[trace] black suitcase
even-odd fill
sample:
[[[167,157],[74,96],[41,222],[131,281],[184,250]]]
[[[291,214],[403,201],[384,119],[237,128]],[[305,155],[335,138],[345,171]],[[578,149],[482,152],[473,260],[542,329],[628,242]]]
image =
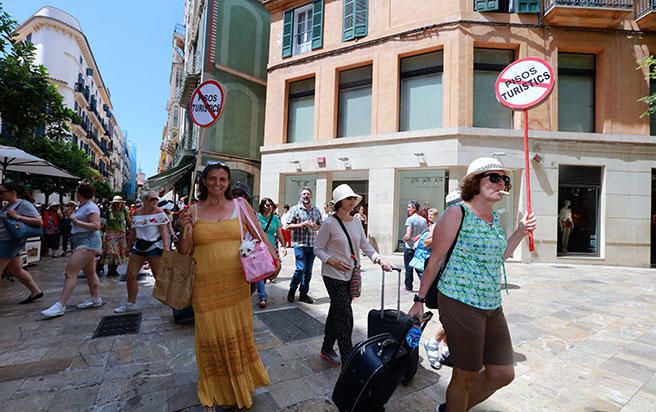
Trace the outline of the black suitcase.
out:
[[[174,321],[176,324],[187,324],[194,323],[194,313],[193,308],[194,307],[190,306],[181,310],[172,308]]]
[[[368,337],[379,335],[383,333],[389,333],[399,342],[404,339],[407,333],[412,326],[413,322],[412,318],[400,310],[401,268],[394,268],[398,273],[398,282],[397,309],[384,309],[385,272],[382,273],[381,300],[381,310],[374,309],[369,312],[368,317]],[[419,353],[418,348],[415,348],[410,355],[411,358],[407,369],[403,375],[401,382],[406,385],[412,380],[417,371],[419,360]]]
[[[332,400],[341,412],[363,412],[384,411],[384,406],[392,395],[398,385],[402,380],[412,360],[411,354],[406,351],[407,345],[399,343],[406,339],[399,341],[389,333],[384,333],[367,339],[355,345],[342,370],[333,391]],[[433,314],[427,311],[422,326],[423,331]]]

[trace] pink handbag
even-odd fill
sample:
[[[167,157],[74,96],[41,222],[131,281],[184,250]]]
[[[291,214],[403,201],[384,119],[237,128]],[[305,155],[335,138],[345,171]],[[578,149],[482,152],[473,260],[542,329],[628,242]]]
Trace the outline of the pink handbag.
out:
[[[246,257],[240,255],[246,281],[250,283],[254,283],[267,278],[275,273],[275,265],[272,257],[267,247],[260,236],[259,231],[256,231],[259,239],[253,251]],[[243,204],[243,200],[239,198],[235,200],[235,205],[238,209],[238,217],[242,242],[244,239],[244,232],[242,220],[242,213],[250,223],[253,228],[257,228],[250,217],[250,214]]]

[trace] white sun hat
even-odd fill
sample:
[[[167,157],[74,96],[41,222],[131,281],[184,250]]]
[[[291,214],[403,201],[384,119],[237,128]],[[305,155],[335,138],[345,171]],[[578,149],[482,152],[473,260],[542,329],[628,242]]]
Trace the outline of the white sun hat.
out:
[[[496,170],[500,170],[510,174],[511,170],[503,166],[503,165],[498,159],[489,157],[482,157],[476,159],[469,164],[467,171],[466,177],[472,175],[476,175],[484,173],[488,171]]]
[[[354,207],[358,205],[362,199],[362,196],[356,194],[348,184],[341,184],[333,190],[333,201],[336,205],[336,203],[349,197],[356,197],[357,199],[356,203],[355,203]]]

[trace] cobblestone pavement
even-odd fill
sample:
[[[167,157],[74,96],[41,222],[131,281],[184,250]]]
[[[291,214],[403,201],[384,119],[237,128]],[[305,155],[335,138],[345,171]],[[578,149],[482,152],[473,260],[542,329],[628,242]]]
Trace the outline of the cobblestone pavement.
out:
[[[510,326],[516,354],[516,380],[474,410],[483,411],[654,411],[656,401],[656,271],[647,269],[531,264],[507,264],[510,295],[504,295],[504,307]],[[21,284],[1,280],[0,288],[0,409],[8,411],[118,411],[157,411],[200,410],[196,393],[196,371],[193,341],[193,327],[174,325],[170,309],[151,298],[152,277],[140,282],[139,305],[143,317],[139,334],[91,339],[100,320],[125,298],[125,284],[115,279],[101,278],[105,306],[91,310],[78,310],[72,305],[85,298],[89,290],[81,278],[65,317],[43,321],[39,312],[55,301],[62,287],[62,273],[66,259],[46,259],[29,269],[46,294],[42,300],[28,305],[16,305],[28,292]],[[285,343],[255,316],[255,334],[258,347],[271,379],[271,386],[257,390],[252,411],[336,411],[329,398],[339,370],[329,366],[318,357],[322,336]],[[451,371],[448,367],[436,372],[428,365],[422,348],[419,372],[409,387],[400,386],[388,404],[387,411],[433,411],[438,402],[443,401]],[[323,323],[327,314],[329,301],[319,274],[320,262],[316,261],[311,293],[317,300],[314,305],[286,303],[287,286],[294,266],[291,253],[284,261],[284,268],[277,284],[267,285],[270,303],[265,310],[257,309],[254,296],[254,312],[270,312],[296,307]],[[380,271],[366,260],[363,275],[363,296],[354,303],[355,321],[354,343],[365,337],[367,311],[380,305]],[[389,275],[386,290],[388,306],[395,306],[397,289],[395,275]],[[402,293],[402,308],[409,309],[412,294]],[[438,322],[431,322],[426,334],[435,332]],[[400,265],[401,256],[392,256],[391,260]]]

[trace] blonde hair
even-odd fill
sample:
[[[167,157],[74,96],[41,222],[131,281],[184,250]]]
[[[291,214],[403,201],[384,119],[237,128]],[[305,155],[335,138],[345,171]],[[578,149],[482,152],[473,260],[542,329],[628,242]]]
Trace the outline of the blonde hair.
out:
[[[439,210],[435,208],[432,208],[428,209],[428,214],[435,215],[436,217],[439,213]]]

